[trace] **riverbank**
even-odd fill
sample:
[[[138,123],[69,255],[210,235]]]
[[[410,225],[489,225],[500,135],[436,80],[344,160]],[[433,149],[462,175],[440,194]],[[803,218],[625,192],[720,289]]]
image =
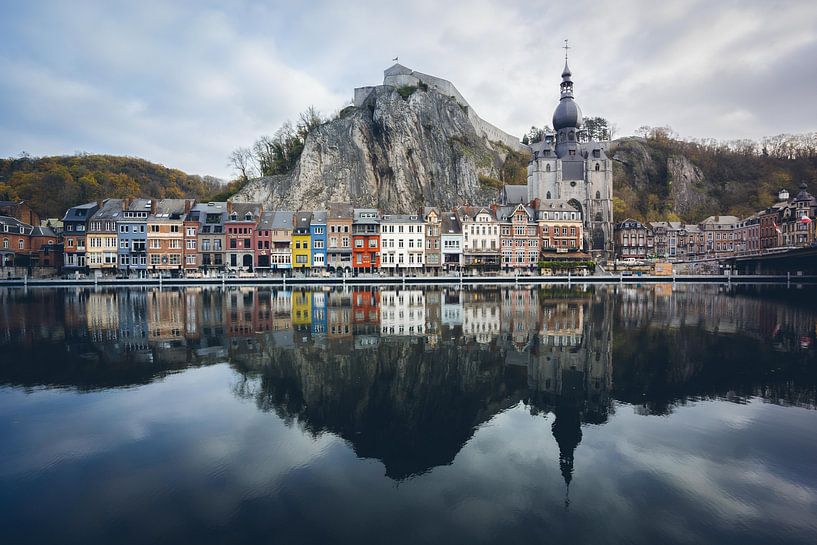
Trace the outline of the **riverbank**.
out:
[[[54,278],[40,279],[24,278],[0,279],[0,286],[29,287],[160,286],[233,286],[238,285],[253,286],[262,285],[286,287],[315,286],[418,286],[441,285],[536,285],[559,284],[612,284],[684,283],[755,284],[817,284],[817,276],[789,275],[686,275],[664,276],[641,275],[625,276],[613,275],[567,276],[424,276],[392,277],[370,276],[344,277],[224,277],[190,278],[146,278],[140,279],[102,278]]]

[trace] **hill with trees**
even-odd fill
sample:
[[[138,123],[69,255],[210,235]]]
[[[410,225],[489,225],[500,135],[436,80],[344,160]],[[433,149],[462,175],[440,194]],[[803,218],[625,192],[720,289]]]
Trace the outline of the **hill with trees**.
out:
[[[813,192],[817,191],[817,133],[773,136],[760,141],[740,140],[723,142],[711,139],[699,140],[681,140],[667,127],[643,127],[638,131],[640,136],[617,139],[611,143],[610,154],[614,162],[614,217],[619,220],[631,217],[642,221],[659,220],[678,220],[690,223],[699,221],[710,215],[726,214],[745,217],[774,203],[780,189],[787,189],[793,196],[802,182],[806,182]]]
[[[0,159],[0,200],[25,200],[43,217],[62,217],[66,209],[76,204],[109,198],[141,197],[210,199],[213,195],[223,189],[223,182],[215,177],[192,175],[138,158],[105,155],[78,154],[71,156],[33,157],[25,155],[16,158]]]

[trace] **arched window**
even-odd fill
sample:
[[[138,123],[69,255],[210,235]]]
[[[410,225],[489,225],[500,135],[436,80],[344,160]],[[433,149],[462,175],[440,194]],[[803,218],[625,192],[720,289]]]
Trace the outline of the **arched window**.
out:
[[[552,165],[548,164],[546,166],[546,172],[550,172],[551,170],[551,166]]]
[[[3,247],[4,249],[8,249],[9,247],[9,241],[6,237],[3,241]]]
[[[574,141],[575,139],[575,135],[574,131],[570,131],[568,135],[568,140],[570,141]]]
[[[601,195],[599,190],[598,192],[597,190],[595,198],[597,199],[601,199]]]
[[[546,199],[551,199],[551,193],[548,191],[546,194]]]
[[[595,171],[600,171],[600,165],[601,164],[597,163],[595,165]]]
[[[24,242],[21,238],[18,242],[18,247],[21,251],[24,247]]]

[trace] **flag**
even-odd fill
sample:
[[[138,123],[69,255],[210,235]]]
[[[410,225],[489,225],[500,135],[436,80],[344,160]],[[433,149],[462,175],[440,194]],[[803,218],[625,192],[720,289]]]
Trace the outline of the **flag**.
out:
[[[801,217],[800,222],[804,224],[809,224],[813,221],[807,216],[805,215]]]
[[[394,62],[398,61],[399,57],[395,57],[394,59],[393,57],[393,61],[396,61]]]
[[[778,234],[782,234],[782,232],[779,226],[773,221],[774,228]]]

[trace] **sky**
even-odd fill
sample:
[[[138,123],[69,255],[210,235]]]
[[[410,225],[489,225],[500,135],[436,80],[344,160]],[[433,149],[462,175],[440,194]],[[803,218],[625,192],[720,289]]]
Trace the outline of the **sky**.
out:
[[[291,1],[31,1],[3,0],[0,21],[0,156],[71,154],[81,152],[136,156],[196,174],[230,178],[229,152],[273,131],[311,105],[327,116],[350,104],[354,87],[382,83],[382,73],[398,55],[402,65],[452,81],[481,117],[520,138],[532,126],[549,125],[557,100],[567,38],[576,98],[585,115],[603,116],[617,127],[616,137],[632,134],[641,126],[669,126],[684,138],[738,139],[817,131],[817,1],[697,0],[664,2],[648,0],[546,2],[506,0],[365,2]]]

